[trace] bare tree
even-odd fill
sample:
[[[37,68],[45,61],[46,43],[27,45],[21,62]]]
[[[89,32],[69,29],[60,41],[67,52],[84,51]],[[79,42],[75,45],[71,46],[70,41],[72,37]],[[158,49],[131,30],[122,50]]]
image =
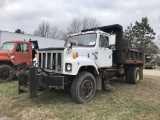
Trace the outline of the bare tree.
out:
[[[33,34],[39,36],[44,37],[48,37],[56,39],[65,39],[68,34],[70,34],[78,32],[84,29],[87,29],[100,26],[100,22],[95,19],[91,18],[86,18],[86,17],[82,19],[74,18],[70,24],[67,29],[67,31],[63,30],[56,26],[51,27],[49,23],[44,21],[40,24],[37,30],[35,30]]]
[[[100,26],[100,22],[93,18],[88,18],[86,17],[82,19],[82,26],[83,24],[82,29],[86,29],[90,28],[99,27]]]
[[[77,18],[74,18],[67,29],[67,32],[70,34],[72,34],[80,31],[82,23],[82,21]]]
[[[70,24],[67,29],[67,33],[70,34],[74,33],[79,32],[84,29],[87,29],[100,26],[100,22],[97,20],[93,18],[89,18],[85,17],[82,19],[74,18]]]
[[[157,54],[159,51],[159,49],[156,43],[152,42],[152,43],[148,45],[148,49],[147,53],[150,54]]]
[[[62,29],[58,28],[60,27],[54,26],[53,27],[51,26],[50,25],[48,22],[42,21],[44,22],[40,23],[40,25],[39,25],[37,30],[35,30],[33,34],[37,36],[44,37],[46,37],[56,39],[63,39],[63,33]]]
[[[39,25],[39,26],[37,30],[35,30],[33,34],[37,36],[44,37],[49,37],[51,29],[49,23],[44,21]]]
[[[63,38],[63,34],[61,33],[63,33],[62,29],[58,28],[60,27],[55,26],[51,28],[50,31],[50,35],[48,35],[52,38],[57,39],[62,39]]]

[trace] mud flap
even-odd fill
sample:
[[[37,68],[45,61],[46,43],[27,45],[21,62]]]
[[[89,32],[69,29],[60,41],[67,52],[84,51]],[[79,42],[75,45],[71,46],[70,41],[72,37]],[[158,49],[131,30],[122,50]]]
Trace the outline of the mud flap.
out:
[[[38,68],[33,66],[29,68],[29,86],[27,87],[29,87],[28,91],[29,95],[29,98],[33,98],[37,97],[37,80],[38,82],[37,77]]]
[[[32,66],[32,67],[29,68],[29,73],[25,72],[23,74],[23,72],[19,74],[18,79],[18,90],[19,94],[22,93],[26,92],[29,93],[29,98],[33,98],[37,97],[37,71],[38,71],[37,67]]]

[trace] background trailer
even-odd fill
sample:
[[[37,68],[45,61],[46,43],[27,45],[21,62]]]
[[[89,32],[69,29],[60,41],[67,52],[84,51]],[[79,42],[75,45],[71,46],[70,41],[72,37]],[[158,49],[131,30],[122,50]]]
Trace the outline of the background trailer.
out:
[[[4,31],[0,31],[0,46],[5,42],[9,40],[24,40],[29,41],[30,39],[33,40],[37,40],[38,42],[39,48],[54,47],[64,47],[65,40],[64,42],[64,40],[50,39],[52,38],[41,37],[32,35],[24,34],[17,33]]]

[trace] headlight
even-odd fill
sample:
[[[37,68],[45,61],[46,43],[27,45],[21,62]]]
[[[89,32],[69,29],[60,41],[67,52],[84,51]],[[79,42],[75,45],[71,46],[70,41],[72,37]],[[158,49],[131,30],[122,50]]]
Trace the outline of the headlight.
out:
[[[68,63],[66,63],[66,71],[71,71],[72,69],[72,64]]]

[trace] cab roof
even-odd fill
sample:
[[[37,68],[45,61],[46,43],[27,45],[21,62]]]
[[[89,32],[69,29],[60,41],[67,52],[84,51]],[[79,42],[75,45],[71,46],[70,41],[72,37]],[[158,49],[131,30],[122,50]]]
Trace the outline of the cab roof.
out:
[[[68,35],[68,37],[71,36],[81,35],[84,34],[97,33],[102,33],[107,35],[111,35],[110,34],[105,32],[101,30],[89,30],[91,31],[81,32],[80,32]]]
[[[31,43],[29,41],[21,40],[10,40],[3,42],[6,43],[13,42],[16,43]]]
[[[116,41],[115,48],[116,46],[116,51],[122,51],[123,47],[122,45],[123,41],[123,27],[121,25],[117,24],[113,24],[113,25],[104,26],[100,27],[97,27],[89,29],[82,30],[81,32],[83,32],[95,30],[100,30],[107,33],[111,33],[116,35]]]

